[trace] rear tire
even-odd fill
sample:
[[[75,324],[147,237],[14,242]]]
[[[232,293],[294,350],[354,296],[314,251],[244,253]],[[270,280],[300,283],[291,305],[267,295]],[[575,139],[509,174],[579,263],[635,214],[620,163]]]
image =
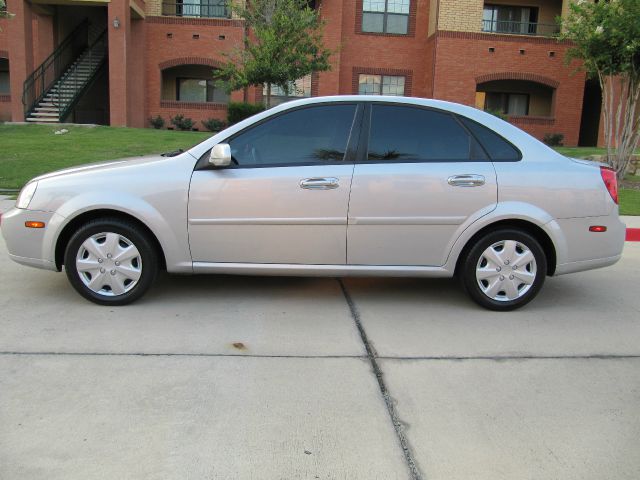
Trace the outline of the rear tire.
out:
[[[72,236],[67,245],[64,258],[65,270],[70,283],[83,297],[97,304],[115,306],[128,304],[140,298],[149,288],[155,279],[158,269],[158,255],[149,236],[135,224],[115,218],[106,218],[93,220],[85,224]]]
[[[547,266],[546,256],[538,241],[528,233],[514,229],[500,229],[489,233],[479,239],[466,253],[462,259],[460,271],[461,281],[468,294],[478,304],[493,311],[509,311],[522,307],[533,299],[539,292],[546,278]]]

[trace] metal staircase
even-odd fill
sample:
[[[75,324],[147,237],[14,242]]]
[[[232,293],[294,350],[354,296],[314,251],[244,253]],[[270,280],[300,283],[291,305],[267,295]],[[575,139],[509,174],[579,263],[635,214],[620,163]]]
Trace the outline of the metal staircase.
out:
[[[41,123],[58,123],[63,121],[72,111],[74,107],[93,82],[106,63],[108,49],[106,29],[100,29],[90,24],[85,19],[27,79],[24,83],[23,102],[25,109],[25,118],[27,122]]]

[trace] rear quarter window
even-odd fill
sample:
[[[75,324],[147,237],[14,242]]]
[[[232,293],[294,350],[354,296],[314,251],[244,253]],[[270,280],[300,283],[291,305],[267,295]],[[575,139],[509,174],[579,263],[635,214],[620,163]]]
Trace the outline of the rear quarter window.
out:
[[[492,161],[519,161],[522,157],[521,152],[509,142],[492,130],[474,121],[462,116],[458,116],[459,120],[463,123],[476,138],[484,148]]]

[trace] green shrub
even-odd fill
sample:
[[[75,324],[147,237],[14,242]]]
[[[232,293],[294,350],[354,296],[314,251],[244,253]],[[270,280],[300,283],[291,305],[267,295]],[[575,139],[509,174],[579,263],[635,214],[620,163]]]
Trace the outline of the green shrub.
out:
[[[265,110],[265,106],[261,104],[255,104],[240,102],[230,102],[228,106],[228,111],[227,118],[229,125],[237,123],[249,117]]]
[[[159,115],[157,116],[148,118],[151,125],[154,129],[161,129],[165,124],[165,120]]]
[[[553,147],[563,146],[564,135],[560,133],[546,133],[543,138],[543,142],[547,145]]]
[[[508,121],[508,115],[503,113],[503,112],[496,110],[487,109],[486,112],[497,117],[501,119],[501,120]]]
[[[209,118],[209,119],[201,121],[202,125],[208,130],[212,132],[218,132],[225,128],[226,124],[224,121],[214,118]]]
[[[171,122],[177,129],[185,131],[192,130],[194,124],[191,118],[185,118],[183,114],[179,114],[174,117],[171,117]]]

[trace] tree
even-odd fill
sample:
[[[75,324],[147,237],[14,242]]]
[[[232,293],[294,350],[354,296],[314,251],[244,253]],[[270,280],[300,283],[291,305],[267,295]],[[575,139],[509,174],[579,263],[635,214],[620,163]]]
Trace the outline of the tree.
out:
[[[260,86],[267,85],[266,106],[271,107],[271,85],[277,85],[288,94],[291,88],[291,82],[317,71],[326,71],[330,69],[329,59],[331,52],[322,46],[322,28],[324,24],[317,11],[310,8],[307,0],[248,0],[244,6],[233,7],[239,16],[245,20],[248,33],[243,49],[237,49],[226,55],[228,61],[215,74],[216,78],[225,82],[229,91],[244,88],[253,85]]]
[[[572,41],[573,45],[568,51],[567,60],[578,59],[583,62],[583,67],[589,75],[598,79],[603,93],[602,105],[604,116],[604,134],[607,151],[607,162],[616,170],[619,181],[623,178],[630,160],[640,140],[640,0],[601,0],[596,3],[585,0],[577,0],[579,2],[570,4],[570,14],[562,21],[563,31],[560,38]]]
[[[7,12],[5,0],[0,0],[0,19],[5,18],[11,18],[13,15]],[[0,30],[1,32],[1,28]]]

